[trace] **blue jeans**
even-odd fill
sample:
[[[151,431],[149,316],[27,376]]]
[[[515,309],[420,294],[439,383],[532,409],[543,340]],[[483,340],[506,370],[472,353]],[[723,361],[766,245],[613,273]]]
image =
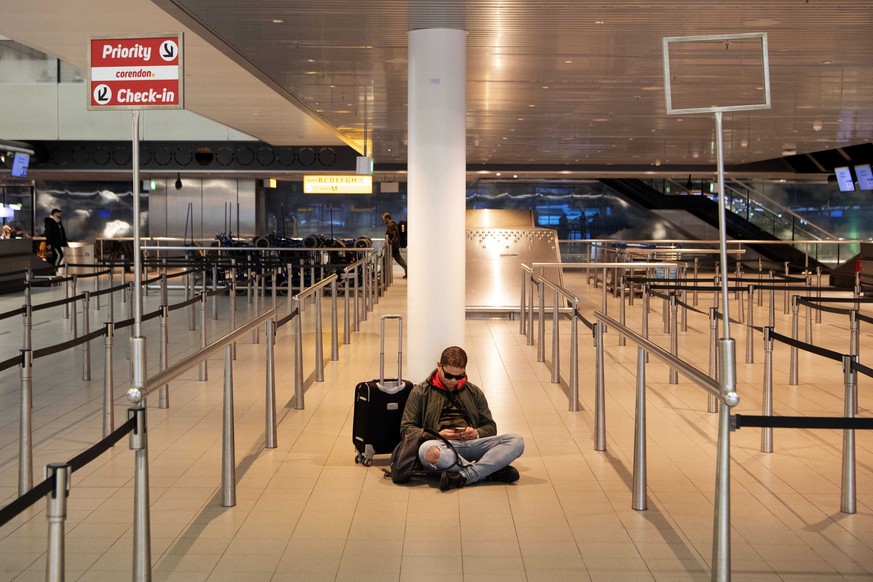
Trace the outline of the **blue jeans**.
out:
[[[524,452],[524,440],[519,434],[505,434],[496,436],[463,441],[457,440],[450,440],[460,456],[459,463],[455,463],[455,454],[443,441],[435,439],[426,441],[419,446],[419,459],[426,470],[433,472],[440,472],[444,471],[459,472],[464,476],[468,484],[480,481],[495,472],[509,465]],[[437,447],[440,451],[440,456],[435,465],[427,462],[425,454],[432,447]]]

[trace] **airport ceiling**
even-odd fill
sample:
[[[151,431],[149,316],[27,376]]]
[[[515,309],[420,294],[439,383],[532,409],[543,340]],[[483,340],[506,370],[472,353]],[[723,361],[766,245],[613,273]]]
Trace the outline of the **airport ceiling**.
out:
[[[826,151],[821,160],[868,162],[873,132],[873,0],[644,0],[622,1],[550,0],[386,0],[248,1],[196,0],[0,0],[0,34],[86,69],[86,41],[91,36],[185,32],[186,108],[275,146],[350,145],[363,153],[365,139],[379,169],[403,169],[406,161],[408,30],[429,27],[464,28],[467,35],[467,170],[506,170],[553,177],[641,173],[713,173],[717,161],[714,114],[666,114],[663,48],[664,37],[767,33],[771,104],[770,109],[724,112],[724,159],[728,168],[758,169],[775,176],[781,170],[827,174],[835,165],[804,154]],[[670,50],[673,107],[762,104],[765,97],[759,41],[737,40],[674,44]]]

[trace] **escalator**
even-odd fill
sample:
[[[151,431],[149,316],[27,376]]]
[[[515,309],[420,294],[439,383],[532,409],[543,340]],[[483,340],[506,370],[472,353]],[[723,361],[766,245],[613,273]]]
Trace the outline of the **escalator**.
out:
[[[602,183],[628,199],[650,210],[682,210],[717,229],[719,228],[718,211],[718,204],[704,196],[671,196],[665,195],[642,181],[634,179],[600,179]],[[803,270],[807,265],[813,271],[820,266],[823,273],[830,273],[830,267],[815,260],[787,242],[783,244],[775,244],[757,245],[751,242],[747,246],[766,259],[778,263],[788,262],[793,270]],[[726,236],[737,241],[752,240],[767,240],[777,241],[781,240],[734,213],[726,212],[725,220]]]

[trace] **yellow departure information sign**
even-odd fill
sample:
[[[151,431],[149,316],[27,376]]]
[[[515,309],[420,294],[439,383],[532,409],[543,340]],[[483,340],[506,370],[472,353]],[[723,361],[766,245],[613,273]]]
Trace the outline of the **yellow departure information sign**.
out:
[[[368,175],[304,175],[304,193],[311,194],[372,194],[372,176]]]

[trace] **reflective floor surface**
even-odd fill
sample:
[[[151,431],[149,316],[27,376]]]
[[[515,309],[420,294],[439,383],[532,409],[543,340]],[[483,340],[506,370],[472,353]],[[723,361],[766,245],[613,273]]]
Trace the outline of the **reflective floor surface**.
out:
[[[277,339],[278,447],[264,449],[265,339],[240,341],[234,367],[237,504],[221,507],[221,429],[223,357],[209,361],[209,381],[198,381],[196,369],[171,386],[169,409],[149,400],[148,423],[153,579],[195,581],[521,581],[710,580],[717,415],[706,412],[706,394],[683,378],[670,385],[668,368],[653,359],[647,367],[648,510],[631,509],[636,346],[619,347],[616,333],[607,332],[605,366],[607,451],[594,451],[594,352],[589,331],[580,327],[581,411],[568,412],[569,324],[561,323],[561,384],[550,383],[551,319],[547,320],[546,364],[537,362],[537,346],[528,346],[516,319],[468,318],[465,345],[470,357],[468,376],[485,390],[500,431],[522,433],[527,451],[516,463],[522,477],[515,485],[480,484],[441,494],[433,480],[398,486],[383,478],[384,455],[370,468],[355,464],[351,435],[354,384],[379,375],[379,315],[406,312],[406,282],[398,277],[360,329],[325,368],[325,380],[307,387],[304,410],[293,410],[292,326],[281,328]],[[732,575],[734,580],[873,580],[873,434],[857,433],[857,514],[840,513],[841,430],[776,430],[773,453],[760,453],[761,429],[745,428],[731,434]],[[87,581],[131,579],[133,455],[125,440],[73,475],[66,528],[66,579]],[[93,380],[81,381],[82,347],[37,360],[34,366],[34,472],[39,476],[47,463],[67,460],[102,438],[103,342],[93,341]],[[777,344],[774,354],[774,414],[841,416],[844,387],[840,364],[805,352],[799,355],[799,385],[788,385],[789,347]],[[0,530],[0,581],[45,580],[46,506],[41,502]],[[18,473],[18,370],[0,373],[0,504],[16,497]],[[764,359],[761,338],[756,334],[754,364],[745,364],[745,326],[734,324],[740,413],[760,414]],[[688,331],[680,333],[679,354],[698,368],[708,371],[709,322],[703,314],[688,312]],[[848,317],[826,313],[813,330],[816,344],[843,353],[849,348]],[[34,348],[71,338],[71,325],[57,309],[35,314]],[[170,330],[171,361],[177,361],[198,347],[200,331],[189,331],[185,309],[172,314]],[[125,417],[128,368],[125,333],[120,333],[115,358],[117,424]],[[0,324],[0,361],[17,355],[21,342],[20,316]],[[602,306],[600,291],[571,276],[566,284],[581,296],[586,318]],[[158,370],[158,319],[145,324],[151,374]],[[220,320],[207,322],[210,340],[228,332],[227,298],[221,298]],[[650,338],[668,348],[657,300],[650,319]],[[869,416],[871,379],[860,377],[860,416]],[[789,336],[791,325],[777,296],[776,330]],[[305,377],[313,374],[313,333],[307,334]],[[628,310],[628,326],[640,330],[640,298]],[[869,327],[861,326],[861,363],[873,343]],[[60,289],[39,290],[34,304],[62,297]],[[21,296],[2,296],[0,312],[19,308]],[[241,296],[237,321],[251,317],[255,308]],[[698,309],[706,313],[713,296],[701,294]],[[766,321],[766,303],[756,308],[755,322]],[[146,312],[159,304],[156,292],[146,298]],[[618,314],[618,300],[608,299],[610,314]],[[325,359],[330,358],[329,333],[325,328]],[[185,298],[177,291],[170,294],[171,303]],[[91,320],[105,319],[106,305]]]

